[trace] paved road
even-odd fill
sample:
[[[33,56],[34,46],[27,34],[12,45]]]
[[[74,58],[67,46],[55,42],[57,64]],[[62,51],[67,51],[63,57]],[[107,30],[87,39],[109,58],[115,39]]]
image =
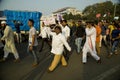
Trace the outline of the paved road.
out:
[[[23,42],[22,44],[18,45],[18,44],[16,45],[20,55],[21,61],[20,63],[14,63],[13,60],[14,58],[12,54],[10,54],[8,60],[5,62],[0,63],[0,80],[120,80],[120,54],[116,55],[114,55],[110,58],[106,58],[107,53],[106,52],[105,47],[101,47],[102,53],[100,56],[101,56],[102,62],[101,64],[97,64],[95,60],[90,56],[89,56],[87,64],[82,64],[81,59],[81,53],[79,56],[74,50],[70,58],[69,63],[67,67],[63,67],[60,65],[57,67],[55,71],[51,73],[47,73],[47,70],[53,58],[53,55],[50,54],[50,50],[49,50],[47,45],[45,43],[45,46],[42,52],[38,53],[39,60],[40,62],[38,66],[36,67],[32,67],[32,59],[31,55],[28,54],[26,50],[27,48],[27,42]],[[0,58],[2,55],[2,51],[0,51]]]

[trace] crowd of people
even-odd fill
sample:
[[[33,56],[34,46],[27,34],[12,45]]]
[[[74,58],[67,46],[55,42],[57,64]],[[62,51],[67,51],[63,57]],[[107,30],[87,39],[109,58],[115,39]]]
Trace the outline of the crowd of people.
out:
[[[43,50],[43,46],[45,46],[44,42],[45,43],[48,43],[47,44],[51,50],[51,53],[54,54],[54,57],[52,62],[48,69],[48,73],[49,72],[55,71],[54,70],[59,63],[60,61],[62,64],[62,66],[67,66],[68,62],[68,61],[73,50],[74,49],[75,49],[77,54],[82,54],[82,63],[85,64],[87,63],[87,54],[90,53],[93,58],[98,62],[96,63],[101,63],[101,59],[100,55],[102,54],[101,47],[105,46],[105,47],[108,59],[109,58],[114,54],[118,54],[118,51],[120,39],[120,22],[119,20],[115,20],[111,22],[106,20],[102,21],[87,21],[83,23],[83,21],[81,20],[76,21],[78,22],[71,22],[73,23],[72,27],[69,27],[66,20],[63,20],[54,25],[48,26],[43,22],[42,23],[40,34],[37,37],[36,29],[34,28],[34,24],[35,22],[31,19],[28,20],[28,25],[30,28],[29,33],[28,46],[28,50],[27,48],[28,53],[32,54],[34,59],[33,66],[37,66],[39,64],[38,57],[36,53],[39,52],[41,52]],[[13,53],[13,54],[15,58],[15,62],[19,62],[20,60],[19,54],[15,46],[14,37],[14,36],[13,32],[10,26],[4,21],[1,22],[0,35],[0,47],[4,47],[4,55],[0,62],[6,61],[6,57],[7,58],[9,53]],[[40,46],[39,51],[37,51],[38,43],[38,39],[41,39],[42,43],[41,48]],[[17,31],[17,32],[19,36],[20,31],[21,30]],[[22,41],[18,39],[18,43]],[[17,29],[17,23],[15,26],[16,26]],[[72,47],[75,46],[77,47]],[[72,42],[72,46],[71,44]]]

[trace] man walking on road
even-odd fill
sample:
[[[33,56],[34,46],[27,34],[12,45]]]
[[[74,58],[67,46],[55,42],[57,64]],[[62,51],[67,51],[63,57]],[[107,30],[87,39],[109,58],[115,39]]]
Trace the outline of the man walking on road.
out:
[[[21,31],[20,30],[20,26],[24,25],[19,21],[14,20],[13,23],[14,21],[14,25],[16,29],[16,34],[17,42],[20,43],[22,42]]]
[[[92,22],[88,22],[87,25],[85,32],[86,30],[86,41],[83,48],[82,62],[85,64],[87,61],[87,53],[90,52],[90,53],[97,61],[99,64],[101,61],[101,60],[99,56],[97,56],[96,47],[95,48],[96,43],[95,45],[96,41],[96,29],[92,26]]]
[[[67,62],[62,54],[63,54],[64,49],[64,45],[67,49],[67,50],[71,51],[71,49],[68,43],[67,44],[67,40],[66,40],[64,35],[62,35],[62,33],[60,32],[62,32],[60,27],[58,26],[56,26],[55,29],[55,33],[53,32],[51,32],[52,38],[52,48],[51,52],[54,54],[54,58],[49,68],[49,72],[52,72],[56,67],[60,61],[62,62],[62,66],[67,66]]]
[[[102,47],[102,38],[104,42],[104,45],[106,45],[106,33],[107,27],[106,22],[103,22],[101,26],[101,30],[100,41],[99,47]]]
[[[70,40],[70,28],[69,28],[66,20],[62,20],[61,24],[62,23],[61,29],[62,27],[62,35],[64,35],[66,40],[67,40],[68,44]],[[64,55],[67,61],[69,60],[70,54],[67,54],[68,52],[66,48],[64,50]]]
[[[78,26],[75,34],[76,36],[75,43],[77,47],[77,53],[80,54],[82,48],[81,47],[82,41],[85,36],[85,30],[83,26],[82,27],[82,22],[80,21],[78,21]]]
[[[96,49],[99,56],[100,54],[100,46],[99,48],[100,41],[101,29],[100,25],[101,27],[101,22],[97,22],[99,23],[95,23],[94,25],[96,29]]]
[[[49,47],[50,49],[51,47],[51,46],[48,41],[49,36],[50,37],[48,33],[48,31],[49,33],[51,29],[49,28],[51,27],[46,27],[44,22],[42,22],[42,29],[40,34],[39,35],[42,40],[41,41],[41,47],[39,51],[40,53],[43,49],[45,41],[48,45]]]
[[[31,19],[29,19],[28,24],[29,28],[30,26],[29,35],[29,40],[28,51],[33,55],[34,59],[33,67],[38,65],[38,58],[36,53],[37,49],[38,41],[37,42],[37,37],[36,30],[33,25],[34,25],[34,21]]]
[[[2,28],[3,26],[4,33],[3,37],[0,39],[3,41],[5,41],[4,51],[4,55],[3,59],[0,60],[1,61],[6,61],[6,59],[11,51],[11,54],[12,52],[15,58],[14,62],[19,62],[20,61],[18,53],[14,43],[14,34],[10,26],[7,25],[5,21],[2,21],[1,24]]]
[[[110,54],[107,56],[110,57],[114,54],[112,53],[117,54],[118,54],[117,48],[120,40],[120,30],[118,29],[117,28],[114,24],[114,29],[111,34],[112,45],[111,48],[112,46]]]
[[[70,38],[70,29],[67,24],[67,22],[68,21],[64,20],[62,22],[62,28],[61,26],[62,30],[62,33],[65,37],[68,42]]]

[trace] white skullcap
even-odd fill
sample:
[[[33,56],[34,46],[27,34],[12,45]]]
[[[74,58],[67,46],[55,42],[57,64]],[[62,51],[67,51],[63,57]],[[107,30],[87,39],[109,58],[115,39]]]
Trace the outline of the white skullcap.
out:
[[[6,21],[2,21],[1,24],[6,24]]]

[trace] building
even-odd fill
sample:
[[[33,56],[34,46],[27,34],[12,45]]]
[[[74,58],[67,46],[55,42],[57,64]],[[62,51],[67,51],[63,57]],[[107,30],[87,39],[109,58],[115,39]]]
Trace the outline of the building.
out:
[[[56,21],[61,22],[59,21],[64,20],[63,15],[66,14],[70,14],[71,13],[73,15],[79,15],[83,16],[82,12],[73,7],[64,7],[66,8],[57,9],[59,10],[55,11],[51,14],[46,16],[42,16],[41,18],[41,22],[42,21],[46,24],[44,25],[56,24]]]
[[[61,15],[68,13],[66,14],[70,14],[70,12],[73,16],[74,15],[80,14],[82,16],[83,15],[81,11],[76,9],[77,8],[71,7],[67,7],[60,9],[52,13],[55,15],[59,14],[63,14]]]
[[[41,18],[41,22],[44,22],[46,26],[47,25],[56,24],[56,17],[54,15],[50,14],[51,15],[43,16]]]

